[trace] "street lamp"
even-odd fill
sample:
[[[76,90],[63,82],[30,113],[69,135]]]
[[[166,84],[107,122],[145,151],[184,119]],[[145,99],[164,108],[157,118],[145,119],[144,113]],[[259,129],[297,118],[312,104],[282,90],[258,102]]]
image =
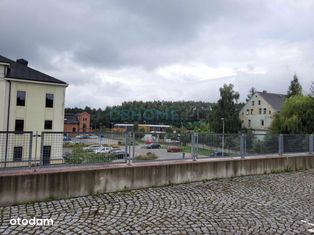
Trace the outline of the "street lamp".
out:
[[[225,130],[224,129],[225,123],[224,122],[224,118],[221,118],[222,122],[223,127],[222,125],[223,129],[222,142],[222,156],[224,156],[224,134]]]

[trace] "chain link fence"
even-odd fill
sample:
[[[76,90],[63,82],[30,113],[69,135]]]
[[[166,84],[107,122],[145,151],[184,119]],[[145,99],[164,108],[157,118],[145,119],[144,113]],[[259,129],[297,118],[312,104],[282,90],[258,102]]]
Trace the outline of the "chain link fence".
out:
[[[239,157],[259,155],[280,155],[290,153],[313,153],[314,140],[313,135],[298,135],[246,134],[221,134],[199,133],[164,133],[156,132],[152,133],[128,132],[83,133],[47,132],[38,133],[26,132],[17,133],[15,132],[0,132],[0,169],[6,169],[14,167],[47,166],[92,164],[125,163],[129,164],[139,162],[162,161],[191,160],[226,157]]]

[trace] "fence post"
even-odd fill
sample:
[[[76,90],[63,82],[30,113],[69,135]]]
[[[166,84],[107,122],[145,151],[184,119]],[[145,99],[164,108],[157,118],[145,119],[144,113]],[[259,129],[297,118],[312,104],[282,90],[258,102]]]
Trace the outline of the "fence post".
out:
[[[196,150],[196,146],[198,141],[197,134],[193,132],[191,136],[192,137],[191,139],[192,145],[191,149],[191,153],[193,161],[196,161],[196,156],[197,158],[196,153],[197,155]]]
[[[193,161],[194,159],[194,131],[191,135],[191,154]]]
[[[9,136],[9,132],[7,130],[6,134],[5,149],[4,164],[4,168],[6,168],[7,162],[8,147]]]
[[[195,143],[196,141],[196,146],[195,159],[199,158],[198,157],[198,143],[199,145],[198,138],[198,134],[197,132],[195,137],[196,139]]]
[[[40,147],[41,145],[40,154],[40,165],[43,165],[43,153],[44,139],[45,141],[44,134],[45,136],[44,132],[42,132],[41,137],[41,143]],[[37,144],[37,140],[38,134],[36,131],[36,146]],[[37,146],[36,148],[36,153],[37,151]]]
[[[32,148],[33,136],[33,132],[29,133],[30,138],[29,143],[29,167],[31,167],[32,157]]]
[[[128,151],[128,143],[129,145],[128,140],[128,131],[125,131],[125,159],[124,159],[126,164],[127,162],[128,164],[128,157],[127,159]]]
[[[244,134],[241,134],[240,137],[240,153],[241,157],[244,157],[245,153],[245,138]]]
[[[281,133],[278,137],[278,154],[281,156],[283,153],[283,136]]]
[[[132,137],[133,141],[132,139],[133,143],[132,156],[132,160],[130,157],[130,164],[133,163],[133,160],[135,156],[135,132],[133,132],[133,139]]]
[[[313,134],[309,135],[309,153],[312,154],[313,154],[313,140],[314,142]]]

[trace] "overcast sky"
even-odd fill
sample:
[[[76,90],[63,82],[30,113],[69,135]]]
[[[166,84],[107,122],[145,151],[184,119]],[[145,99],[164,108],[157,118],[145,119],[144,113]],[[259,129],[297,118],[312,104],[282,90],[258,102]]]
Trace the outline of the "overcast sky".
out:
[[[23,58],[29,60],[29,66],[69,83],[66,93],[66,106],[105,108],[108,105],[117,105],[124,101],[139,100],[189,100],[216,101],[219,97],[219,88],[225,83],[233,83],[236,90],[240,92],[240,100],[244,101],[250,87],[276,93],[285,93],[294,74],[296,72],[303,87],[304,93],[308,93],[310,84],[314,79],[314,1],[308,0],[253,0],[161,0],[157,1],[153,0],[39,0],[0,0],[0,54],[12,59]]]

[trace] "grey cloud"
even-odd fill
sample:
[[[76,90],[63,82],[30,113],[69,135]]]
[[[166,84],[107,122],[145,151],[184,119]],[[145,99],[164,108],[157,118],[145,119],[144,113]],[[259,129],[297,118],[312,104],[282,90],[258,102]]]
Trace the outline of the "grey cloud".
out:
[[[95,100],[95,106],[118,103],[124,100],[141,99],[192,99],[213,100],[217,99],[218,89],[225,82],[233,82],[244,98],[250,86],[284,93],[295,70],[298,74],[306,87],[312,78],[314,67],[312,62],[314,58],[314,31],[312,27],[314,4],[309,1],[256,0],[219,0],[213,1],[193,0],[169,0],[154,1],[134,0],[130,1],[118,0],[93,0],[88,1],[76,0],[57,1],[49,0],[44,1],[36,0],[23,1],[11,0],[1,0],[0,5],[0,48],[2,54],[11,58],[25,57],[31,66],[71,83],[68,90],[67,105],[84,105],[84,100]],[[234,69],[236,75],[232,77],[219,78],[211,81],[199,82],[197,77],[165,78],[155,73],[156,69],[175,64],[187,65],[191,63],[199,63],[214,68],[221,67]],[[82,92],[80,97],[73,100],[73,94]],[[257,75],[252,73],[260,70],[266,73]],[[98,87],[93,87],[94,83],[100,83]],[[122,71],[117,77],[117,71]],[[272,84],[276,79],[276,85]]]

